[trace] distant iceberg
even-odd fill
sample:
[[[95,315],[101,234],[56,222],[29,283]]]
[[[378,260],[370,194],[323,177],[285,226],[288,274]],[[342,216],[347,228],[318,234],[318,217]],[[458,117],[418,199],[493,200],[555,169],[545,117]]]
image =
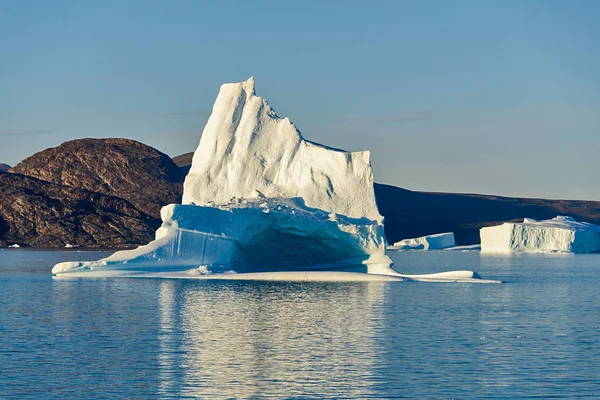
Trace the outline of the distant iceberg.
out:
[[[53,268],[52,274],[65,276],[76,274],[103,276],[125,275],[223,279],[340,279],[345,280],[360,279],[364,272],[398,280],[461,281],[479,280],[479,276],[470,270],[409,277],[398,274],[391,268],[392,262],[386,253],[383,219],[376,206],[369,152],[347,152],[307,141],[287,118],[279,118],[266,100],[255,95],[254,79],[239,83],[225,84],[221,88],[193,159],[191,168],[185,180],[182,204],[170,204],[161,210],[162,225],[157,231],[155,240],[134,250],[120,251],[100,261],[59,263]],[[339,272],[356,274],[339,276]]]
[[[406,239],[397,242],[392,245],[387,247],[388,250],[441,250],[454,247],[456,246],[454,237],[454,233],[450,232],[448,233],[440,233],[416,238]]]
[[[505,223],[499,226],[485,227],[480,230],[481,244],[481,252],[488,253],[531,252],[587,253],[600,252],[600,226],[584,222],[578,222],[570,216],[558,216],[552,219],[539,221],[526,217],[522,223]]]

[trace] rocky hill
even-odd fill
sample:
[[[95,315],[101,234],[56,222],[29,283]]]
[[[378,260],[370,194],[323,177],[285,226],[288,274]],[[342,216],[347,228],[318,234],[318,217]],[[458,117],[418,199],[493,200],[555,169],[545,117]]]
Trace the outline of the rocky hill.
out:
[[[152,239],[157,225],[157,221],[136,209],[132,204],[124,199],[44,181],[19,174],[0,172],[0,241],[4,245],[15,243],[39,247],[63,247],[68,244],[83,247],[127,247],[146,243]]]
[[[194,153],[193,152],[189,152],[172,158],[173,162],[180,168],[181,172],[185,175],[189,172],[192,162],[193,155]]]
[[[160,208],[166,204],[181,202],[182,184],[185,176],[175,163],[166,155],[151,147],[129,139],[81,139],[66,142],[57,147],[48,149],[37,153],[21,162],[11,169],[11,172],[29,176],[45,181],[126,199],[139,210],[155,218],[159,218]]]
[[[8,171],[11,167],[10,165],[4,163],[0,163],[0,172],[4,172]]]

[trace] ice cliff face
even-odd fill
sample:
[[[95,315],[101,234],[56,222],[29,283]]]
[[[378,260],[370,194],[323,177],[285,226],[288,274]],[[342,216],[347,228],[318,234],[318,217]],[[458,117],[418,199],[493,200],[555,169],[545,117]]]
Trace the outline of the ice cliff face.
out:
[[[582,222],[577,222],[572,217],[559,216],[549,220],[537,221],[533,219],[526,218],[523,223],[508,223],[498,226],[482,228],[480,232],[481,240],[481,251],[491,253],[526,252],[548,252],[583,253],[600,252],[600,226]]]
[[[395,243],[393,246],[388,246],[388,250],[439,250],[454,247],[456,246],[453,232],[443,233],[425,236],[417,238],[405,239]]]
[[[184,184],[183,204],[165,206],[161,212],[163,223],[156,234],[156,240],[135,250],[118,252],[102,261],[62,263],[53,268],[55,274],[96,270],[162,271],[198,268],[207,273],[232,271],[237,272],[344,270],[392,274],[391,261],[385,254],[386,242],[383,229],[383,220],[375,203],[372,172],[368,152],[351,153],[330,148],[304,140],[289,119],[280,119],[265,100],[254,94],[254,79],[245,82],[222,85]]]
[[[226,204],[235,198],[252,199],[262,196],[268,198],[302,198],[306,206],[354,218],[365,218],[382,223],[382,218],[375,203],[372,172],[368,151],[358,152],[348,152],[330,148],[305,140],[288,118],[279,118],[266,100],[255,95],[254,82],[253,77],[246,82],[222,85],[198,148],[194,154],[192,165],[184,184],[183,204]]]

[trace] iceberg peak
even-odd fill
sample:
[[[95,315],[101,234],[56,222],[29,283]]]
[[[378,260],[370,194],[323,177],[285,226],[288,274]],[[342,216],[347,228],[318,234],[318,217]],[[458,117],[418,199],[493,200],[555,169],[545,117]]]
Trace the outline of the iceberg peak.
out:
[[[252,77],[241,83],[243,87],[246,92],[247,93],[251,95],[255,95],[255,79],[253,75]]]
[[[270,198],[303,198],[307,206],[356,218],[364,217],[382,224],[383,219],[376,206],[373,185],[373,177],[369,151],[351,152],[335,149],[305,140],[288,118],[279,118],[265,99],[256,95],[254,91],[254,78],[244,82],[224,84],[221,88],[193,159],[190,171],[184,185],[183,204],[205,205],[211,202],[217,204],[227,204],[234,198],[253,199],[258,191]]]

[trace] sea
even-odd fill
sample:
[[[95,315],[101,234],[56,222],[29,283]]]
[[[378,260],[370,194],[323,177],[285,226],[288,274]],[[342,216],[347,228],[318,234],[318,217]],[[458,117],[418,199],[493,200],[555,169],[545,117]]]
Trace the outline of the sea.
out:
[[[310,398],[501,399],[600,398],[600,255],[528,255],[488,256],[475,251],[411,251],[391,253],[398,271],[404,273],[427,273],[461,269],[476,270],[483,278],[503,280],[501,284],[397,282],[282,282],[112,278],[53,278],[49,272],[55,263],[70,260],[94,260],[111,254],[106,252],[5,249],[0,252],[0,399],[48,398],[67,399],[124,398]]]

